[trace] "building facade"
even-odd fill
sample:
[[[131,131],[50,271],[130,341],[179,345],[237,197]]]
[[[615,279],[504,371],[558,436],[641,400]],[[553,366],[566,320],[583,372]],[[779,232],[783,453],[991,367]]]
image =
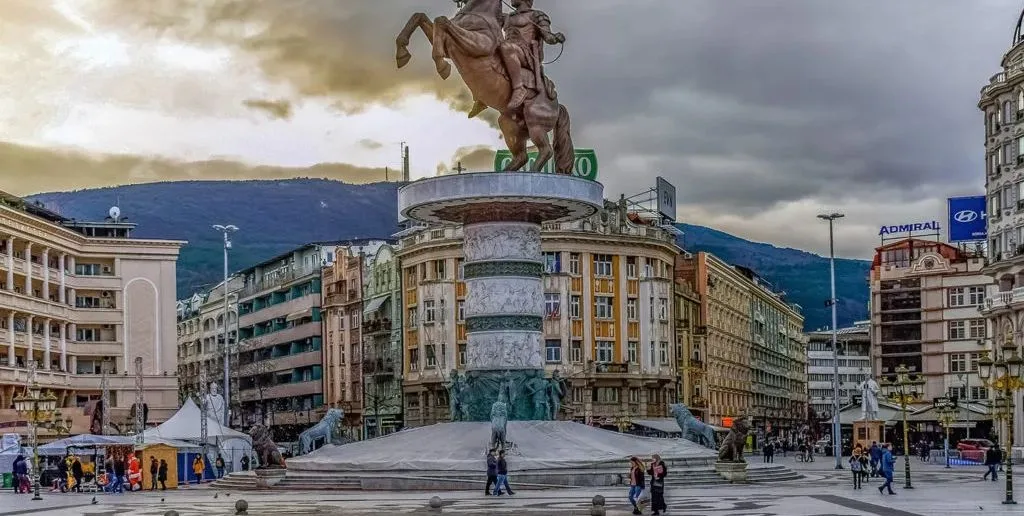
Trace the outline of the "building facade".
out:
[[[871,352],[871,321],[856,322],[852,327],[838,329],[836,334],[840,394],[839,394],[840,408],[854,402],[860,382],[872,373]],[[810,407],[819,420],[832,415],[834,411],[834,401],[835,363],[832,352],[832,332],[828,330],[808,332],[807,354],[808,358],[807,376]]]
[[[242,278],[236,275],[229,278],[227,288],[228,302],[226,318],[224,298],[225,292],[224,282],[219,283],[211,289],[196,293],[190,298],[178,302],[178,348],[179,400],[189,398],[199,400],[204,391],[200,380],[205,373],[207,391],[214,382],[219,393],[223,391],[225,350],[224,343],[226,325],[228,343],[227,356],[232,372],[237,369],[239,348],[236,344],[238,327],[237,308],[237,295],[242,286]],[[238,394],[237,375],[229,375],[229,408],[232,416],[231,425],[242,425]]]
[[[403,427],[402,358],[402,297],[400,267],[394,246],[384,243],[367,261],[363,284],[363,364],[364,387],[363,392],[364,432],[367,439],[393,433]]]
[[[1001,68],[981,90],[978,107],[983,113],[985,152],[985,180],[988,208],[987,217],[988,263],[983,272],[996,283],[991,287],[984,305],[984,314],[987,318],[992,340],[999,346],[1010,343],[1020,348],[1024,340],[1024,132],[1024,52],[1024,36],[1020,22],[1017,23],[1010,48],[1002,55]],[[1024,442],[1024,423],[1018,409],[1014,422],[1014,443]],[[1022,401],[1019,397],[1015,401],[1020,408]],[[976,387],[968,388],[963,389],[969,393]]]
[[[34,203],[0,192],[0,347],[0,420],[14,422],[13,432],[26,429],[13,409],[13,398],[21,394],[27,382],[30,362],[36,363],[36,378],[43,389],[53,390],[64,415],[72,418],[72,433],[89,431],[89,420],[84,411],[102,397],[101,380],[106,376],[110,403],[109,420],[115,432],[134,428],[128,414],[136,398],[136,358],[141,358],[143,400],[149,408],[149,423],[160,423],[172,414],[178,405],[177,354],[174,345],[176,263],[181,242],[130,238],[134,225],[121,222],[115,209],[105,222],[91,223],[69,220]]]
[[[732,418],[749,415],[753,405],[753,388],[750,362],[751,350],[751,315],[752,298],[749,280],[732,266],[711,254],[702,252],[679,258],[676,263],[676,278],[692,283],[701,300],[700,321],[695,333],[704,336],[705,341],[707,416],[706,422],[725,427]]]
[[[735,267],[748,280],[751,297],[751,335],[750,358],[752,398],[751,415],[754,421],[753,429],[761,436],[772,434],[785,438],[805,424],[807,412],[807,342],[803,330],[804,321],[799,305],[789,305],[769,283],[748,268]]]
[[[543,351],[549,374],[557,370],[569,383],[559,418],[619,428],[631,418],[666,417],[668,404],[676,399],[677,357],[674,313],[673,262],[679,251],[671,234],[663,229],[640,222],[627,211],[624,203],[606,203],[604,209],[592,217],[575,223],[545,224],[542,228],[545,310]],[[444,386],[453,371],[465,365],[466,335],[464,320],[465,284],[462,280],[462,230],[458,226],[411,231],[400,240],[399,254],[402,266],[405,422],[409,427],[449,420],[448,396]]]
[[[239,419],[243,428],[261,421],[270,427],[276,441],[295,441],[300,432],[320,419],[324,411],[321,313],[322,267],[332,261],[333,244],[309,244],[239,272],[242,284],[238,293],[238,362],[233,371],[238,383]]]
[[[675,301],[673,307],[675,317],[677,373],[678,374],[676,399],[684,404],[700,421],[706,421],[708,404],[705,387],[707,381],[706,376],[705,344],[706,332],[698,331],[701,321],[702,299],[690,282],[677,277],[674,281],[674,289]]]
[[[977,362],[983,352],[991,349],[984,312],[986,293],[993,279],[981,273],[986,261],[983,256],[940,242],[915,238],[908,238],[881,246],[876,251],[870,274],[872,359],[874,373],[884,377],[894,374],[897,367],[904,364],[913,374],[922,374],[926,382],[917,392],[919,399],[927,402],[970,385],[975,387],[964,393],[971,399],[988,399],[988,393],[977,376]]]

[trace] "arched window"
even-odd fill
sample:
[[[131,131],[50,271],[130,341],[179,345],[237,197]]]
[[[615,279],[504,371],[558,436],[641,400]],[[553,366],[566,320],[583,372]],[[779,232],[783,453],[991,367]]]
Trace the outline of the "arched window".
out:
[[[1013,109],[1012,104],[1009,100],[1003,101],[1003,111],[1002,120],[1006,122],[1006,123],[1010,123],[1013,119]]]
[[[1024,110],[1024,89],[1022,89],[1018,91],[1017,103],[1017,107],[1016,105],[1018,111]]]

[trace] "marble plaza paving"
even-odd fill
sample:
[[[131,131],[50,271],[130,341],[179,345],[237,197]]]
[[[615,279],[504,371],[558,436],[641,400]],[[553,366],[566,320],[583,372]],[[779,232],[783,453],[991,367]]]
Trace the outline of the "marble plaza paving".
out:
[[[607,498],[609,515],[629,515],[622,489],[583,489],[519,492],[513,497],[490,498],[475,492],[427,493],[363,492],[348,494],[332,492],[226,492],[204,487],[157,494],[98,495],[93,505],[91,494],[44,494],[44,502],[32,502],[29,497],[8,492],[0,494],[0,515],[104,516],[159,516],[172,509],[185,516],[234,514],[234,504],[240,497],[249,502],[251,515],[311,515],[431,514],[427,507],[428,498],[436,494],[445,501],[442,514],[517,516],[525,514],[566,515],[588,515],[593,494],[601,494]],[[669,514],[720,516],[920,516],[977,514],[994,515],[1024,515],[1024,506],[1005,506],[1000,504],[1003,483],[978,480],[979,471],[921,472],[914,490],[905,490],[897,486],[897,496],[879,495],[875,480],[860,491],[853,491],[847,483],[849,472],[836,472],[817,465],[807,471],[808,478],[799,481],[765,485],[727,486],[700,489],[672,487],[668,495]],[[1024,500],[1024,482],[1020,482],[1018,491]]]

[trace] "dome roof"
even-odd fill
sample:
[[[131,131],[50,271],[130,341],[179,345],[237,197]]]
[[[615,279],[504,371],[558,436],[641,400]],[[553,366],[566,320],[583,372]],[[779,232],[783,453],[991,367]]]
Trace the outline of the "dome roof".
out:
[[[1011,47],[1016,45],[1021,42],[1024,38],[1024,34],[1022,34],[1022,25],[1024,25],[1024,9],[1022,11],[1018,18],[1015,28],[1013,40],[1011,44]]]

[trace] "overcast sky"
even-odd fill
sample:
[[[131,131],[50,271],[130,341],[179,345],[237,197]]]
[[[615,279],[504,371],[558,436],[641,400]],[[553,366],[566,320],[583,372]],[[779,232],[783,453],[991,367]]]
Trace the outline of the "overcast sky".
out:
[[[983,193],[982,118],[976,106],[981,86],[997,71],[1001,55],[1008,48],[1021,6],[1016,0],[536,0],[568,40],[560,60],[546,67],[571,113],[576,146],[596,148],[608,198],[639,192],[660,174],[677,185],[680,221],[711,226],[751,239],[820,252],[827,251],[827,232],[815,213],[838,210],[848,214],[837,230],[837,253],[850,257],[870,256],[880,225],[945,219],[945,197]],[[399,71],[394,66],[394,38],[411,13],[452,14],[451,0],[3,0],[0,9],[0,188],[17,194],[169,179],[322,176],[365,182],[383,179],[385,167],[399,167],[399,142],[410,144],[414,178],[432,175],[459,156],[473,168],[501,141],[487,118],[466,120],[467,97],[456,75],[444,82],[435,76],[423,34],[414,36],[412,65]]]

